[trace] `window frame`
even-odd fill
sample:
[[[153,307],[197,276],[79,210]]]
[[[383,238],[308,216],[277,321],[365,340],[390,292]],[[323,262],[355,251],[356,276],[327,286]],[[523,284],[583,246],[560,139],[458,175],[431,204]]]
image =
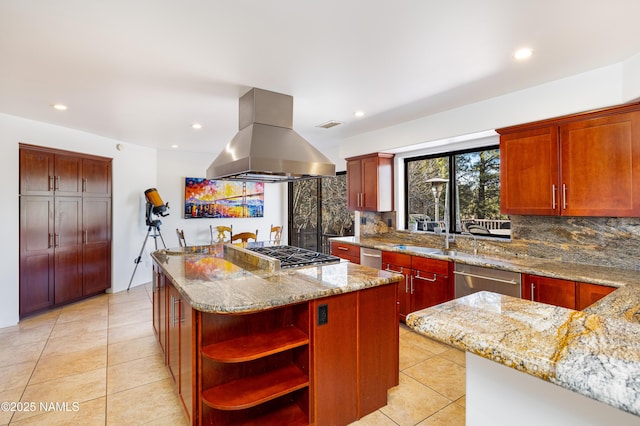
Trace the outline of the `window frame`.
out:
[[[449,181],[447,187],[450,207],[449,209],[448,224],[456,224],[456,203],[454,199],[456,172],[456,167],[455,156],[460,155],[485,151],[496,150],[500,151],[499,143],[455,150],[412,156],[403,157],[404,168],[403,172],[404,206],[404,229],[409,230],[409,197],[406,195],[409,194],[409,181],[408,177],[409,163],[417,161],[427,160],[446,157],[448,160],[448,167]],[[492,234],[491,237],[502,239],[510,239],[511,235],[504,235]],[[461,232],[454,230],[449,233],[461,235]],[[435,231],[418,231],[430,234],[435,234]]]

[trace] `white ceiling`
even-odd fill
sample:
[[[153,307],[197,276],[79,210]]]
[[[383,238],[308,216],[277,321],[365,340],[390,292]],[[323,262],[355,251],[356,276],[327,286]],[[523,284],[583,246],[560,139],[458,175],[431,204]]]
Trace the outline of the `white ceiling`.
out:
[[[334,145],[346,137],[626,60],[640,51],[639,0],[314,0],[1,0],[0,5],[0,112],[73,128],[132,143],[166,149],[174,143],[187,150],[218,153],[237,131],[237,99],[253,86],[294,96],[294,128],[319,148]],[[518,63],[511,56],[515,48],[530,46],[537,52],[527,63]],[[345,123],[327,130],[315,126],[334,119]],[[70,109],[61,113],[50,108],[56,102],[67,104]],[[355,109],[367,112],[364,118],[353,117]],[[204,125],[200,131],[191,129],[193,121]]]

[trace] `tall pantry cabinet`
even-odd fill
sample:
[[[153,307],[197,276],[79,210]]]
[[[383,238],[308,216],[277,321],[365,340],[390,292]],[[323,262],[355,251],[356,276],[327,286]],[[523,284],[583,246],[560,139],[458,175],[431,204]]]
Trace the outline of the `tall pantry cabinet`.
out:
[[[111,159],[20,144],[20,284],[20,317],[43,309],[86,297],[105,291],[111,284]]]

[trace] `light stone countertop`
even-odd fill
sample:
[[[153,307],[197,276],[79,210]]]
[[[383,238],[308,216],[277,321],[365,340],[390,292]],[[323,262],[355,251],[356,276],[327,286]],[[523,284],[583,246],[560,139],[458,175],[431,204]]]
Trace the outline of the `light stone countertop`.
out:
[[[346,262],[287,269],[279,271],[268,270],[262,265],[249,265],[230,261],[225,258],[224,244],[196,247],[184,249],[165,249],[156,251],[151,254],[153,260],[171,280],[180,293],[194,309],[205,312],[226,314],[237,313],[248,313],[354,291],[397,282],[404,279],[402,275],[387,272]]]
[[[454,256],[440,254],[425,254],[399,249],[393,246],[403,243],[377,238],[342,237],[337,240],[362,246],[506,270],[617,287],[615,291],[582,312],[488,292],[479,292],[410,314],[406,318],[406,324],[417,332],[539,378],[633,414],[640,416],[640,271],[634,270],[558,262],[543,259],[476,256],[457,252]]]

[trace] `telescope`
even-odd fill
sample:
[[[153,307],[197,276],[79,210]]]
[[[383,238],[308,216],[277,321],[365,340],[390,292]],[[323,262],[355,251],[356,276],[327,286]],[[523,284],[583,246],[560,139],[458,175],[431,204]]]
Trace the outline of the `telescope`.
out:
[[[160,229],[162,222],[158,219],[152,220],[152,214],[153,214],[163,217],[170,215],[167,211],[169,207],[169,203],[164,203],[156,188],[149,188],[144,193],[146,200],[145,218],[148,229],[138,256],[134,261],[135,265],[133,273],[131,277],[127,291],[129,290],[139,263],[141,262],[142,254],[152,230],[153,232],[152,237],[154,241],[156,252],[158,248],[157,238],[160,237],[163,246],[166,248]]]
[[[164,212],[169,208],[168,201],[165,205],[162,200],[156,188],[149,188],[144,193],[148,204],[151,204],[151,209],[152,213],[164,217],[169,214]]]

